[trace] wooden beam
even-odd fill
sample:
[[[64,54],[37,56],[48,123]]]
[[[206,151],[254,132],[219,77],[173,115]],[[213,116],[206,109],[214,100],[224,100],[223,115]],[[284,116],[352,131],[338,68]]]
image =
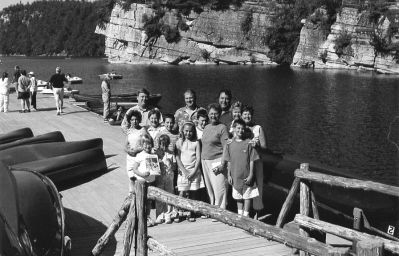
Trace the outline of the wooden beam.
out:
[[[371,240],[361,240],[356,243],[356,255],[359,256],[382,256],[383,254],[383,244],[381,241]]]
[[[135,239],[134,235],[136,223],[136,211],[135,196],[133,196],[132,200],[130,205],[129,212],[127,219],[127,226],[123,241],[123,246],[122,255],[125,256],[129,256],[130,254],[132,243]]]
[[[128,214],[130,206],[130,203],[132,199],[132,195],[128,195],[125,199],[120,209],[117,214],[114,218],[112,222],[109,226],[106,231],[97,242],[95,246],[92,250],[91,254],[94,256],[100,255],[101,253],[105,248],[108,243],[110,238],[113,237],[123,222],[126,218]]]
[[[382,241],[385,249],[399,255],[399,242],[391,240],[376,236],[371,235],[336,225],[326,222],[318,220],[301,215],[297,214],[294,221],[300,225],[311,229],[315,229],[341,237],[345,239],[358,241],[363,240],[375,240]]]
[[[275,226],[278,227],[282,227],[283,225],[288,212],[289,212],[293,204],[295,197],[295,195],[297,191],[299,186],[300,180],[299,178],[295,178],[292,185],[290,190],[282,207],[280,212]]]
[[[241,216],[232,212],[219,208],[219,207],[202,202],[180,197],[166,192],[161,189],[152,186],[148,188],[148,198],[166,203],[184,209],[209,216],[231,226],[245,230],[254,235],[260,236],[268,239],[282,243],[290,247],[297,248],[315,255],[328,255],[335,250],[332,246],[319,242],[312,238],[307,238],[291,232],[264,223],[247,217]]]
[[[300,214],[305,216],[309,216],[310,212],[310,193],[308,185],[305,182],[301,181],[300,184]],[[309,233],[307,231],[300,227],[299,230],[299,234],[304,237],[309,237]],[[307,255],[304,251],[300,251],[300,256],[304,256]]]
[[[317,183],[327,184],[331,186],[336,186],[346,188],[357,189],[361,189],[367,191],[373,191],[378,192],[389,195],[399,197],[399,187],[384,184],[370,181],[366,181],[334,176],[324,174],[312,172],[308,172],[301,170],[295,170],[295,177],[313,182],[319,182]]]
[[[173,251],[169,249],[165,246],[161,244],[153,238],[149,237],[147,240],[147,244],[148,248],[154,252],[156,252],[160,255],[165,256],[176,256],[177,254]]]
[[[136,237],[137,241],[136,248],[136,254],[134,255],[141,256],[148,256],[147,237],[147,211],[149,211],[152,209],[147,209],[147,188],[148,186],[145,181],[136,181],[135,184],[136,197],[137,217],[138,224],[137,225],[137,230]]]

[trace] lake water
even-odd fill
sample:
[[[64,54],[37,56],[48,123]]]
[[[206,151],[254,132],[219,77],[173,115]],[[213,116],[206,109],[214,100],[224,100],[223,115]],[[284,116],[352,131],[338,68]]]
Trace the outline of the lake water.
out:
[[[139,88],[145,87],[153,93],[162,93],[160,106],[163,113],[172,113],[184,104],[182,93],[189,87],[197,92],[199,105],[204,106],[215,101],[219,90],[223,88],[231,89],[234,99],[254,107],[256,121],[263,126],[267,134],[269,147],[309,160],[344,169],[349,173],[361,175],[380,182],[399,185],[399,154],[394,144],[387,137],[391,125],[392,131],[390,138],[399,145],[399,120],[394,120],[399,114],[399,76],[379,75],[371,72],[349,71],[292,69],[264,66],[170,66],[110,64],[103,59],[27,58],[23,57],[2,57],[1,72],[6,71],[12,74],[14,65],[19,65],[28,71],[34,71],[38,79],[47,80],[54,72],[56,66],[61,66],[63,71],[83,78],[83,84],[72,86],[86,94],[100,94],[100,80],[98,75],[113,70],[124,75],[123,80],[115,80],[111,82],[113,94],[134,92]]]

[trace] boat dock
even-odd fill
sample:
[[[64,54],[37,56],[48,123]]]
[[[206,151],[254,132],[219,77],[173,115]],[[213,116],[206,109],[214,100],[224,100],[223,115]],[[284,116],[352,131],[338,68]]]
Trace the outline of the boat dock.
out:
[[[61,191],[62,199],[66,215],[66,234],[72,239],[72,256],[89,255],[98,240],[116,215],[128,193],[128,181],[125,168],[126,160],[124,149],[125,137],[119,126],[111,126],[103,122],[102,117],[75,105],[67,99],[64,100],[64,113],[57,117],[54,99],[51,95],[37,94],[37,103],[38,111],[29,113],[19,113],[20,105],[15,93],[10,95],[9,113],[0,112],[0,134],[24,127],[30,127],[36,136],[53,131],[61,131],[67,141],[84,140],[101,137],[104,142],[104,152],[107,157],[108,172],[92,180],[82,180],[72,188]],[[184,221],[180,223],[164,224],[148,228],[149,235],[156,240],[180,255],[291,255],[291,248],[279,243],[254,236],[244,231],[219,222],[213,222],[209,219],[197,219],[196,223]],[[121,255],[123,237],[126,229],[124,223],[106,248],[102,255]],[[159,255],[150,251],[148,255]]]

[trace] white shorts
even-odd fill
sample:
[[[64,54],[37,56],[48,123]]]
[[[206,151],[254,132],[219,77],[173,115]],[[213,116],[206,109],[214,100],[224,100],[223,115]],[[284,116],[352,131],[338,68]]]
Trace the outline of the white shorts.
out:
[[[249,199],[251,199],[259,196],[259,192],[257,186],[255,185],[251,187],[244,185],[243,188],[244,193],[241,195],[239,191],[237,191],[233,186],[232,191],[232,196],[235,200],[239,200],[244,199],[244,200]]]
[[[57,98],[63,99],[64,91],[64,89],[62,88],[53,88],[53,93],[56,99]]]

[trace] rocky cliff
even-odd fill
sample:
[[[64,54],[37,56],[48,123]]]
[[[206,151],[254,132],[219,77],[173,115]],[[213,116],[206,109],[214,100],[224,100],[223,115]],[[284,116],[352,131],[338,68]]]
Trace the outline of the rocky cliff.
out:
[[[118,4],[113,8],[109,22],[103,28],[97,27],[96,33],[106,35],[106,48],[105,52],[110,62],[134,63],[207,64],[211,63],[244,64],[249,63],[274,64],[268,56],[269,49],[264,40],[267,29],[273,27],[272,21],[275,16],[276,0],[259,0],[255,2],[245,1],[241,7],[230,6],[227,10],[217,11],[205,8],[200,14],[191,11],[189,15],[183,15],[178,10],[168,9],[162,17],[159,22],[174,27],[179,27],[179,22],[184,24],[185,30],[179,29],[180,39],[170,43],[163,35],[154,38],[147,34],[144,29],[149,17],[156,16],[156,10],[149,5],[143,4],[132,4],[128,11],[124,11],[122,7]],[[341,8],[337,14],[335,22],[327,28],[311,16],[304,20],[297,49],[292,62],[293,66],[321,68],[335,68],[375,70],[382,73],[399,73],[399,66],[395,49],[388,48],[383,51],[378,51],[372,43],[373,36],[378,35],[383,41],[389,37],[389,43],[394,45],[399,37],[397,26],[399,4],[393,3],[388,7],[389,15],[379,17],[377,21],[372,22],[370,18],[370,11],[348,3],[354,1],[344,0]],[[318,14],[327,15],[326,9],[318,8]]]
[[[108,57],[110,62],[137,63],[170,63],[174,64],[183,63],[203,64],[210,63],[225,63],[229,64],[250,63],[263,63],[268,64],[272,63],[267,56],[268,48],[262,44],[262,36],[266,28],[271,26],[270,16],[273,12],[270,6],[271,1],[259,0],[255,3],[247,1],[239,8],[232,7],[227,10],[219,11],[205,9],[199,14],[192,11],[188,16],[178,14],[176,10],[168,10],[162,18],[161,23],[175,27],[180,20],[185,23],[186,31],[179,30],[180,38],[177,42],[168,43],[164,36],[153,39],[148,37],[145,32],[144,27],[146,19],[155,15],[155,10],[148,5],[142,4],[132,4],[129,11],[124,11],[121,6],[117,4],[112,11],[110,21],[104,28],[97,27],[95,32],[106,36],[106,48],[105,53]],[[246,22],[250,24],[244,30],[241,25]]]
[[[373,45],[373,37],[377,36],[382,40],[388,40],[389,36],[390,45],[395,45],[399,36],[395,20],[399,18],[396,14],[399,9],[398,4],[394,3],[388,8],[389,16],[380,16],[376,22],[370,20],[370,11],[359,9],[359,6],[345,6],[345,1],[342,9],[337,14],[336,22],[331,26],[331,31],[328,33],[321,28],[320,24],[312,22],[310,18],[303,21],[304,25],[301,31],[300,40],[292,65],[303,67],[326,68],[355,69],[359,69],[374,70],[380,73],[399,73],[399,67],[398,60],[395,58],[396,50],[387,48],[386,50],[379,52],[377,48]],[[341,43],[346,40],[346,44]]]

